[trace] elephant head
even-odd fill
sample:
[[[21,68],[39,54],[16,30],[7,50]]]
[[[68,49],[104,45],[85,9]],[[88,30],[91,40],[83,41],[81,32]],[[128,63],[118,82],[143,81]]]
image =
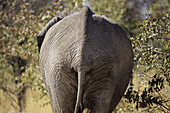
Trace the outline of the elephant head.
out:
[[[85,5],[79,13],[72,15],[66,17],[61,20],[60,18],[55,18],[50,21],[47,25],[40,33],[37,38],[39,50],[40,50],[40,67],[43,78],[50,97],[50,99],[53,110],[54,113],[82,113],[84,109],[88,109],[92,113],[111,113],[116,106],[118,104],[126,89],[132,74],[133,60],[133,53],[131,43],[123,29],[116,23],[104,15],[98,15],[94,13]]]

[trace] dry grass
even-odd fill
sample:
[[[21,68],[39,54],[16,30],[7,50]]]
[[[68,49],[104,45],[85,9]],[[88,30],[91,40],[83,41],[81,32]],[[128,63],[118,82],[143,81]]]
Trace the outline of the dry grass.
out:
[[[43,107],[42,108],[43,103],[47,102],[48,101],[48,97],[42,99],[37,102],[34,99],[34,97],[39,95],[40,93],[41,92],[30,90],[32,89],[27,89],[25,95],[25,100],[24,98],[25,103],[23,113],[52,113],[52,109],[50,105],[49,104]],[[10,95],[8,95],[4,92],[1,90],[0,91],[0,113],[10,113],[19,112],[19,107],[16,102],[12,101],[11,100],[9,96]],[[17,100],[16,96],[12,95],[12,97],[16,100]]]

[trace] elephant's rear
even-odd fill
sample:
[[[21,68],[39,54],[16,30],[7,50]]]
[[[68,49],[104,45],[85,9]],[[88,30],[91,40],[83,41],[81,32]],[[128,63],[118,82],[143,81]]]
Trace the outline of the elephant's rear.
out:
[[[133,60],[133,54],[131,45],[130,41],[127,37],[125,32],[115,23],[108,18],[100,15],[96,15],[92,12],[86,6],[81,12],[76,15],[71,16],[66,18],[62,20],[51,28],[47,34],[44,40],[40,54],[40,63],[42,72],[46,86],[49,92],[54,113],[61,113],[59,112],[68,113],[81,111],[85,108],[87,108],[93,113],[111,113],[120,100],[128,84],[130,78],[132,74]]]

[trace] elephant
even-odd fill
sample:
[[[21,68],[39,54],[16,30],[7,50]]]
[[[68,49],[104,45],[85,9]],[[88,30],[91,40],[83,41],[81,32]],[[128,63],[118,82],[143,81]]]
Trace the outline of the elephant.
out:
[[[91,113],[111,113],[117,105],[122,97],[129,83],[129,81],[132,75],[133,61],[133,52],[131,42],[124,30],[120,26],[105,15],[99,15],[92,12],[88,6],[84,6],[81,11],[77,13],[63,18],[55,17],[49,22],[37,36],[38,46],[40,54],[40,68],[45,85],[47,90],[49,94],[50,100],[52,107],[54,113],[82,113],[84,109],[88,109]]]

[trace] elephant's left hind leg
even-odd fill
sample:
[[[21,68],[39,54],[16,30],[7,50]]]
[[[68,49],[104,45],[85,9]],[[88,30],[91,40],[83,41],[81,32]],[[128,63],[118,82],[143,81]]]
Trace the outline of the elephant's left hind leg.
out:
[[[74,111],[76,99],[77,91],[77,80],[76,76],[72,73],[68,73],[64,71],[61,70],[57,72],[57,74],[51,76],[50,79],[52,80],[49,80],[54,82],[52,83],[50,83],[50,97],[52,105],[53,111],[55,113],[73,113]]]

